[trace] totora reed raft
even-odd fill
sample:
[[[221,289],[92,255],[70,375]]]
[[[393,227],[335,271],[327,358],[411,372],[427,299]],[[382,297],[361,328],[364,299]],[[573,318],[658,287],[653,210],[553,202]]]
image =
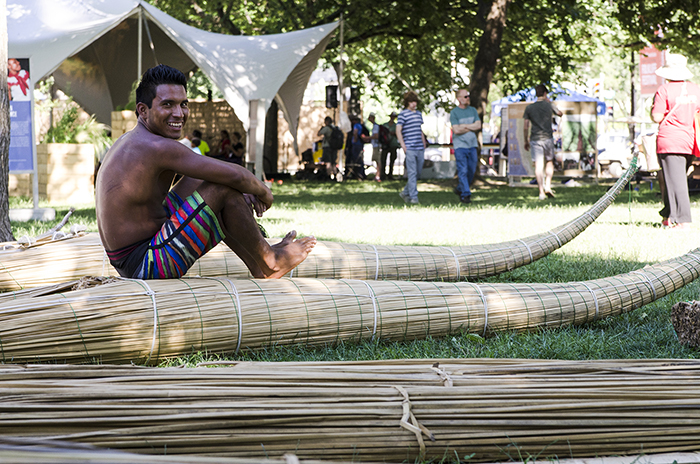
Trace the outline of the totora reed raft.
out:
[[[638,169],[634,161],[623,176],[589,209],[580,216],[549,231],[521,239],[493,244],[453,247],[415,246],[382,246],[326,242],[320,241],[305,261],[290,273],[288,277],[372,280],[456,281],[493,276],[531,263],[555,251],[584,231],[614,200]],[[16,242],[0,244],[0,291],[11,291],[59,283],[87,276],[117,276],[116,272],[109,263],[97,233],[80,237],[35,244],[27,248]],[[223,244],[219,244],[190,268],[187,276],[225,276],[242,279],[251,277],[243,262]],[[22,242],[32,243],[27,236]]]
[[[484,335],[497,331],[510,330],[520,331],[584,323],[633,310],[664,296],[695,280],[700,274],[700,248],[685,255],[621,275],[581,282],[517,284],[334,280],[311,279],[239,280],[224,278],[193,278],[148,281],[121,279],[99,286],[60,293],[48,289],[0,294],[0,354],[2,362],[65,361],[73,362],[156,363],[159,359],[200,351],[235,352],[296,343],[312,345],[364,339],[411,340],[463,331]]]

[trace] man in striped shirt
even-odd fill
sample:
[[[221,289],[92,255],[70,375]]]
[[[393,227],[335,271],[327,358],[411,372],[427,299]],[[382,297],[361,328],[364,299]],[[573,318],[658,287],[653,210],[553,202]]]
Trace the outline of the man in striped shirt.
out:
[[[403,95],[404,108],[399,114],[396,127],[396,133],[398,141],[405,154],[406,159],[405,163],[406,167],[407,183],[400,195],[405,202],[411,204],[419,204],[417,186],[417,180],[420,176],[424,161],[424,151],[427,145],[424,135],[421,128],[423,121],[421,113],[417,110],[418,100],[417,93],[410,91]]]

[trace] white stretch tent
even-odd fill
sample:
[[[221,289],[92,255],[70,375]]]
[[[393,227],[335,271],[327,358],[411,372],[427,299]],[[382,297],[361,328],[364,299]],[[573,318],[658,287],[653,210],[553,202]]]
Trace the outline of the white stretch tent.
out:
[[[272,101],[276,97],[296,140],[299,111],[307,82],[338,23],[334,23],[289,33],[260,36],[234,36],[203,31],[186,25],[141,0],[7,0],[9,57],[30,58],[31,81],[36,82],[53,73],[57,86],[66,91],[84,108],[102,122],[109,122],[114,108],[128,103],[131,90],[141,71],[160,63],[167,64],[187,73],[199,66],[221,91],[249,132],[249,157],[261,152],[264,133],[264,117]],[[261,156],[256,158],[256,167],[263,165]],[[263,129],[256,132],[259,120]]]

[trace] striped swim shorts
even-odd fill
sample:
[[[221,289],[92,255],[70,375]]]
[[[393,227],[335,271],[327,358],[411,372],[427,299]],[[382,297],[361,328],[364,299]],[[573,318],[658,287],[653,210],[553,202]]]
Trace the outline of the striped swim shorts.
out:
[[[196,191],[184,200],[174,192],[170,192],[163,204],[166,213],[169,217],[163,225],[160,231],[152,238],[112,252],[107,252],[112,264],[122,276],[140,279],[155,279],[178,278],[184,275],[197,259],[205,254],[226,237],[215,214]]]

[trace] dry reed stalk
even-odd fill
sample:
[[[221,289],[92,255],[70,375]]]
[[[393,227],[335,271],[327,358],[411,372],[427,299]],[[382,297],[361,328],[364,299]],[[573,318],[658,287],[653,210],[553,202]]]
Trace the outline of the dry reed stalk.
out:
[[[628,170],[603,197],[581,216],[549,231],[521,239],[493,244],[456,247],[438,247],[382,246],[324,242],[319,242],[306,260],[290,273],[288,277],[297,277],[372,280],[429,280],[455,281],[491,276],[529,264],[549,254],[570,241],[583,231],[611,204],[637,170],[634,162]],[[88,234],[83,237],[58,242],[49,246],[45,245],[19,250],[14,243],[4,244],[14,249],[0,252],[0,291],[12,291],[44,285],[59,283],[87,276],[117,276],[109,262],[97,234]],[[251,278],[250,274],[240,259],[223,244],[219,244],[190,269],[187,276],[228,276],[234,278]]]
[[[0,462],[18,464],[74,464],[78,463],[101,464],[153,464],[157,463],[178,464],[334,464],[329,461],[307,460],[299,460],[294,454],[288,454],[276,459],[268,459],[264,458],[250,459],[220,457],[151,455],[129,453],[73,443],[50,440],[13,439],[9,437],[0,437]]]
[[[680,257],[625,274],[583,282],[536,284],[511,284],[300,279],[262,280],[235,280],[224,278],[192,278],[160,281],[120,280],[97,287],[33,297],[10,293],[0,294],[0,355],[3,362],[61,361],[78,362],[119,362],[154,363],[163,358],[207,350],[211,352],[237,352],[242,349],[258,349],[283,344],[321,345],[340,341],[379,338],[391,340],[411,340],[463,331],[484,335],[503,330],[521,331],[589,322],[636,309],[668,294],[695,280],[700,274],[700,253],[700,248]]]
[[[478,462],[539,455],[540,459],[700,450],[700,363],[692,360],[635,360],[579,361],[448,359],[357,362],[353,363],[240,363],[221,369],[142,368],[130,366],[6,366],[0,370],[0,435],[37,440],[60,440],[141,453],[207,456],[225,456],[250,459],[281,456],[289,451],[304,459],[410,462],[421,456],[428,459],[475,454],[471,461]]]

